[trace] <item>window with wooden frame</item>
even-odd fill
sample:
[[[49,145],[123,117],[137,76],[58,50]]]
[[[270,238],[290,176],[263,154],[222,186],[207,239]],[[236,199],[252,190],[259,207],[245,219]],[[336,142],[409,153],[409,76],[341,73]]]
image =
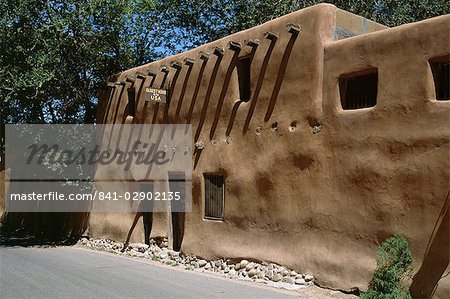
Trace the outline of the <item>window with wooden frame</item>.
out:
[[[450,100],[450,55],[446,55],[446,56],[430,59],[429,62],[432,71],[435,90],[436,100],[441,101],[446,101]]]
[[[378,74],[376,68],[348,75],[342,76],[339,81],[340,98],[342,107],[345,110],[349,110],[367,108],[375,106],[377,102],[377,96]]]
[[[224,176],[219,174],[204,174],[205,196],[205,205],[204,218],[208,219],[217,220],[223,220],[224,208]]]

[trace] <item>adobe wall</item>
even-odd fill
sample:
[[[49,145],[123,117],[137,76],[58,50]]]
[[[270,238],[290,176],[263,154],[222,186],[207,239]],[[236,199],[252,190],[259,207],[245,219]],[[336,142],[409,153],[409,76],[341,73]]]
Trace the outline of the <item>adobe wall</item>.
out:
[[[139,98],[135,123],[193,123],[194,141],[201,141],[206,147],[193,157],[195,164],[193,176],[193,212],[187,213],[182,251],[205,257],[246,258],[274,262],[288,266],[301,272],[314,274],[319,284],[344,289],[355,287],[365,289],[374,269],[377,244],[396,233],[404,234],[411,240],[416,271],[420,266],[424,252],[449,188],[449,134],[445,127],[449,122],[449,103],[436,103],[433,98],[431,75],[426,62],[429,56],[450,52],[448,42],[448,16],[335,42],[337,22],[337,9],[331,5],[322,4],[305,9],[181,54],[123,72],[116,81],[153,68],[158,73],[152,86],[161,87],[164,76],[159,67],[166,65],[170,71],[166,80],[170,80],[174,94],[170,105],[144,102],[142,87],[150,85],[151,77],[133,83]],[[356,71],[369,65],[379,67],[379,93],[377,107],[354,112],[340,111],[337,78],[342,74]],[[205,172],[217,172],[226,176],[224,222],[203,219],[203,176]],[[262,41],[254,53],[251,70],[251,101],[239,102],[238,77],[232,65],[234,52],[226,48],[229,41],[240,42],[243,46],[239,56],[252,55],[251,48],[243,42],[250,38]],[[108,215],[91,214],[90,231],[92,235],[124,240],[134,215]],[[106,123],[125,123],[128,84],[126,88],[116,87],[111,97],[105,95],[100,104],[100,115],[106,115]],[[167,235],[167,216],[159,212],[152,236]],[[191,69],[185,64],[180,71],[169,67],[171,60],[182,61],[186,58],[196,58]],[[302,29],[298,37],[285,30],[286,23],[298,23]],[[215,46],[225,49],[223,59],[218,59],[212,52]],[[268,30],[279,35],[275,43],[263,37]],[[200,51],[210,53],[208,62],[198,59]],[[133,240],[142,240],[142,233],[137,227]],[[339,25],[350,30],[353,25]]]
[[[323,112],[323,149],[334,158],[327,160],[333,197],[332,213],[339,216],[334,225],[345,237],[349,244],[364,242],[368,245],[383,241],[386,237],[394,233],[405,235],[411,243],[416,272],[420,267],[434,226],[442,211],[449,188],[450,176],[450,149],[449,144],[450,101],[436,101],[432,74],[428,59],[450,54],[450,15],[419,22],[328,44],[325,49]],[[376,107],[350,111],[342,111],[340,104],[338,80],[341,75],[372,68],[378,68],[378,93]],[[449,257],[448,221],[442,225],[447,227],[447,242],[440,247],[438,254]],[[356,255],[360,259],[369,261],[371,253],[367,247]],[[450,293],[448,279],[445,288]],[[349,254],[349,258],[356,253],[352,250]],[[438,268],[436,264],[428,267]]]
[[[319,5],[286,16],[277,20],[236,34],[178,55],[123,72],[114,80],[121,81],[128,75],[135,76],[136,72],[146,72],[149,68],[158,72],[155,80],[147,76],[145,81],[137,79],[134,85],[138,99],[135,123],[162,123],[166,106],[160,105],[156,114],[155,103],[146,103],[143,99],[143,89],[151,83],[155,87],[160,87],[162,83],[172,83],[173,93],[169,111],[169,122],[184,123],[191,119],[195,136],[203,113],[205,117],[198,140],[205,143],[205,149],[198,158],[198,165],[194,175],[197,184],[204,171],[214,171],[218,167],[207,160],[219,151],[228,161],[224,166],[230,173],[243,171],[241,161],[250,159],[235,157],[235,153],[240,148],[245,148],[255,140],[254,130],[261,125],[269,133],[272,122],[265,123],[264,118],[287,46],[289,50],[284,59],[285,75],[280,74],[278,81],[280,93],[286,93],[290,98],[280,95],[272,97],[277,101],[275,108],[286,106],[287,102],[292,102],[297,91],[282,89],[280,83],[286,84],[286,77],[292,81],[300,75],[309,77],[312,81],[305,81],[300,89],[309,102],[305,116],[313,122],[320,113],[319,91],[321,87],[321,75],[319,71],[322,59],[322,38],[332,39],[336,7],[328,5]],[[252,48],[243,43],[248,38],[259,39],[261,43],[255,52],[252,64],[252,96],[256,93],[256,85],[260,85],[259,93],[253,113],[248,112],[251,107],[250,103],[239,103],[229,140],[233,140],[231,144],[226,143],[226,129],[231,128],[229,124],[233,108],[238,98],[238,80],[236,70],[230,66],[234,52],[227,48],[228,41],[236,41],[244,45],[239,56],[250,55]],[[90,232],[97,236],[122,235],[125,240],[126,232],[132,223],[133,215],[120,215],[92,214],[91,219]],[[116,87],[111,97],[106,92],[100,104],[99,120],[106,116],[105,123],[124,123],[126,116],[127,94],[126,89],[132,85],[128,84],[126,88]],[[210,141],[211,124],[216,116],[215,112],[222,89],[226,89],[223,99],[223,104],[214,138]],[[179,73],[173,68],[169,67],[172,60],[182,61],[186,58],[194,58],[195,62],[191,70],[185,65]],[[290,41],[292,35],[286,31],[286,23],[301,23],[302,29],[300,36]],[[162,225],[157,224],[153,231],[156,235],[167,234],[167,220],[165,215],[157,214],[162,220]],[[289,115],[289,117],[281,117],[274,121],[286,120],[284,124],[286,129],[297,116]],[[251,121],[248,125],[247,141],[241,138],[247,115]],[[198,200],[194,205],[193,218],[202,218]],[[273,42],[263,36],[268,31],[272,31],[278,35],[278,39]],[[224,56],[220,59],[212,53],[215,47],[225,49]],[[231,201],[235,193],[227,191],[227,211],[233,205]],[[198,58],[201,51],[209,53],[209,60],[205,62]],[[227,180],[227,186],[233,186],[232,181],[239,182],[240,175],[233,179],[231,174]],[[159,71],[162,65],[168,66],[170,72],[165,79],[164,72]],[[141,241],[142,236],[135,233],[132,240]],[[254,186],[250,200],[258,196]],[[189,71],[189,77],[185,88],[182,87]],[[179,119],[174,119],[179,106]],[[179,98],[184,90],[184,96],[180,102]],[[237,154],[245,158],[246,152]],[[304,106],[295,100],[297,107]],[[260,73],[263,64],[266,70]],[[210,101],[204,106],[206,97]],[[293,109],[284,113],[295,113]],[[254,125],[254,119],[258,119],[258,123]],[[211,78],[215,78],[210,87]],[[228,81],[228,87],[223,83]],[[136,232],[142,231],[137,227]],[[287,64],[288,57],[291,62]]]

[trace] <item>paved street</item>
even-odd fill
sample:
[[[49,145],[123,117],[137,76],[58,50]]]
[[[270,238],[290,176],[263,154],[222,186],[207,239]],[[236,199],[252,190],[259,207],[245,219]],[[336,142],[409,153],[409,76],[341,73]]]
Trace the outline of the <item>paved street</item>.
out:
[[[0,247],[0,298],[139,298],[294,298],[285,293],[267,288],[209,276],[203,274],[161,266],[156,263],[117,256],[72,247],[52,248],[46,248]]]

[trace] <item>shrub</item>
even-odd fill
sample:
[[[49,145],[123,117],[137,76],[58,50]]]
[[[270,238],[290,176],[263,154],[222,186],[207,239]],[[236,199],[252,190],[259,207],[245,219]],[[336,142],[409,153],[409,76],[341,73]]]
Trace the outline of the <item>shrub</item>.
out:
[[[362,294],[361,298],[366,299],[402,299],[411,298],[408,292],[404,290],[401,284],[402,279],[409,275],[411,269],[412,259],[412,255],[410,250],[408,241],[403,237],[396,235],[386,240],[379,246],[377,258],[377,266],[372,279],[370,283],[368,292]]]

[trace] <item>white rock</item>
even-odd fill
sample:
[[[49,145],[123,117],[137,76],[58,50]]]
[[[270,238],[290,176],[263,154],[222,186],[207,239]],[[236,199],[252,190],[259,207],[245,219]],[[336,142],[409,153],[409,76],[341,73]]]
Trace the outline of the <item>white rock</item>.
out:
[[[304,279],[302,278],[299,278],[295,279],[295,284],[301,285],[305,285],[306,283]]]
[[[206,266],[207,262],[208,261],[201,259],[203,260],[199,260],[198,263],[199,267],[203,267]]]
[[[265,278],[265,272],[263,271],[258,271],[257,274],[258,278],[263,279]]]
[[[246,271],[249,271],[254,268],[255,264],[256,263],[251,262],[247,264],[245,268]]]
[[[209,270],[211,268],[211,264],[209,263],[207,263],[204,267],[205,270]]]
[[[240,264],[240,268],[246,268],[246,267],[249,263],[249,261],[247,260],[241,260]]]
[[[249,277],[252,277],[256,275],[257,273],[258,272],[254,269],[250,269],[247,274],[248,274]]]
[[[163,251],[160,252],[156,255],[161,259],[167,259],[168,257],[168,253]]]
[[[297,275],[296,271],[292,270],[290,273],[290,276],[296,276]]]
[[[306,282],[313,281],[314,281],[314,277],[311,275],[305,275],[304,279],[305,279]]]
[[[284,277],[282,281],[286,283],[292,284],[294,283],[294,279],[291,277]]]
[[[174,257],[179,257],[180,253],[173,250],[168,250],[168,252],[169,256]]]
[[[232,267],[228,273],[229,276],[231,277],[235,277],[236,276],[236,272]]]
[[[277,273],[273,275],[271,280],[275,282],[277,282],[281,280],[283,279],[281,278],[283,278],[281,274]]]

